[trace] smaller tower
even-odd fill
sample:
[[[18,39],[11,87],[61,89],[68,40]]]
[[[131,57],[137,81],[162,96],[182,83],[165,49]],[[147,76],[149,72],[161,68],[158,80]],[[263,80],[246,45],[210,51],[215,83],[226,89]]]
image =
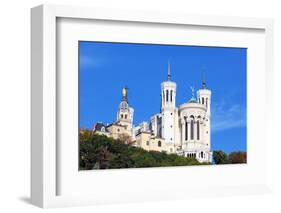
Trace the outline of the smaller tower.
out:
[[[204,77],[202,80],[202,88],[197,91],[197,99],[198,103],[202,104],[202,105],[206,106],[207,110],[207,115],[210,116],[211,114],[211,108],[210,110],[211,102],[211,91],[207,89],[207,87],[206,82]]]
[[[119,123],[121,125],[126,126],[127,131],[128,130],[131,130],[133,125],[133,115],[134,111],[133,108],[129,107],[128,100],[128,90],[125,86],[123,89],[122,87],[122,99],[119,105],[118,111],[117,114],[117,123]]]
[[[210,110],[211,102],[211,92],[207,87],[205,79],[203,77],[202,84],[202,88],[197,91],[197,97],[198,103],[204,105],[206,108],[206,114],[204,117],[205,122],[206,126],[204,128],[204,133],[202,136],[205,143],[209,150],[211,146],[211,108]]]

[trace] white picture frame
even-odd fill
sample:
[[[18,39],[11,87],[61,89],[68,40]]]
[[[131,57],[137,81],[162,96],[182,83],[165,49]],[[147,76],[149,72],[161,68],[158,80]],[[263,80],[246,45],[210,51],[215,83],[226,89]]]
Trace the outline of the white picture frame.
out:
[[[31,65],[32,81],[32,108],[31,127],[32,131],[31,156],[31,199],[32,203],[43,208],[52,207],[87,205],[105,203],[130,202],[136,202],[148,200],[160,200],[185,198],[197,196],[205,196],[262,193],[271,191],[271,180],[272,176],[270,154],[270,142],[274,137],[273,130],[268,125],[272,120],[271,116],[267,116],[264,140],[259,142],[267,149],[263,156],[266,160],[265,165],[255,169],[258,175],[264,172],[264,176],[253,184],[241,181],[231,185],[223,183],[208,187],[200,187],[199,183],[193,183],[195,189],[184,185],[181,190],[172,184],[167,183],[165,191],[156,187],[147,195],[140,191],[135,191],[128,186],[126,190],[122,192],[124,196],[119,196],[120,188],[106,194],[101,192],[95,195],[83,194],[83,190],[80,194],[60,194],[57,185],[61,184],[59,175],[61,168],[58,164],[59,154],[57,140],[58,136],[57,127],[58,113],[57,109],[58,105],[57,92],[60,82],[57,77],[57,23],[60,18],[68,19],[112,21],[139,23],[150,23],[168,26],[196,26],[210,28],[222,28],[230,31],[235,29],[248,30],[258,30],[263,32],[265,45],[264,52],[264,65],[261,69],[261,77],[264,73],[266,79],[260,78],[264,85],[260,90],[264,95],[264,101],[259,110],[273,110],[273,96],[271,92],[273,88],[273,21],[269,19],[206,16],[198,15],[156,13],[137,11],[128,11],[67,6],[42,5],[31,9],[31,51],[32,61]],[[132,175],[137,178],[146,173],[149,177],[171,175],[184,175],[184,168],[176,169],[158,169],[151,169],[131,170],[128,175],[123,171],[106,171],[110,175],[114,176]],[[211,171],[213,172],[236,170],[238,165],[234,167],[222,167]],[[253,149],[253,153],[261,151]],[[250,168],[244,167],[245,171]]]

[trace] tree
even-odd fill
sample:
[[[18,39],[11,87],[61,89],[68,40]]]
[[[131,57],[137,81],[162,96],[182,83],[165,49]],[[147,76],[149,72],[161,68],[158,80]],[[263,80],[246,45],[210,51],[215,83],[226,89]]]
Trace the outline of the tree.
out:
[[[119,140],[125,144],[131,145],[132,144],[132,140],[131,136],[127,135],[129,134],[124,133],[122,134],[120,134],[118,138]]]
[[[245,152],[233,152],[229,154],[229,162],[232,164],[247,163],[247,153]]]
[[[228,164],[229,162],[228,157],[226,153],[220,150],[218,151],[214,151],[213,154],[213,159],[215,164]]]

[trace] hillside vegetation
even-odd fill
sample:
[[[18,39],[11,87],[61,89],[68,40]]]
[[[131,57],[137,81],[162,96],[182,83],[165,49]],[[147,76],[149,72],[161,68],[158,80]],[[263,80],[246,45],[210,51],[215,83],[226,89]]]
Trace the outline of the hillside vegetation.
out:
[[[79,147],[79,160],[80,170],[105,169],[133,168],[158,167],[176,166],[199,165],[206,165],[206,163],[200,163],[195,159],[188,158],[176,155],[177,154],[168,154],[164,152],[151,151],[147,151],[141,148],[135,147],[124,143],[120,140],[115,140],[111,138],[101,135],[97,135],[90,131],[84,131],[80,134]]]

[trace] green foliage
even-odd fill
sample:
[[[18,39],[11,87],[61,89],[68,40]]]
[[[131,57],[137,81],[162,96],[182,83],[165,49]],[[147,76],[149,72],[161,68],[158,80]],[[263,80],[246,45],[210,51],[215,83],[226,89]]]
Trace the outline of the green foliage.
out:
[[[247,163],[247,154],[248,153],[239,151],[237,152],[232,152],[228,155],[224,152],[220,150],[218,151],[214,151],[213,154],[213,159],[215,164],[232,164]]]
[[[198,165],[205,165],[208,163],[200,163],[195,159],[186,158],[175,154],[168,154],[164,152],[151,151],[147,151],[141,148],[136,147],[125,144],[121,141],[112,139],[102,135],[98,135],[93,133],[89,131],[84,131],[80,133],[79,148],[79,164],[81,170],[102,169],[132,168],[156,167],[175,166]]]
[[[213,159],[215,164],[227,164],[229,163],[228,156],[226,153],[220,150],[218,151],[214,151],[213,154]]]

